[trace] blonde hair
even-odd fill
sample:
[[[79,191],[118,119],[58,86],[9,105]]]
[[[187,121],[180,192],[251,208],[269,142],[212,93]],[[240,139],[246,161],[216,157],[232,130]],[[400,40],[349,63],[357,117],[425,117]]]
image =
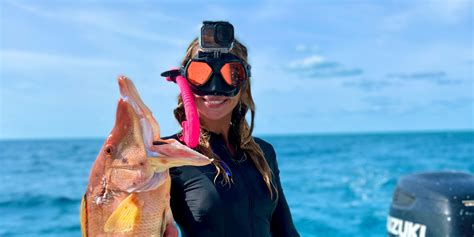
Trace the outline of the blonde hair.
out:
[[[246,81],[241,89],[241,95],[239,103],[232,111],[231,126],[229,134],[229,139],[231,143],[236,144],[253,162],[257,169],[260,173],[269,191],[272,198],[275,191],[277,199],[278,193],[272,178],[272,171],[265,158],[263,151],[253,138],[252,134],[254,126],[255,106],[251,93],[250,81]],[[222,185],[230,184],[234,181],[224,172],[224,168],[219,157],[212,152],[209,142],[209,132],[201,128],[199,143],[197,150],[207,156],[214,159],[213,163],[217,171],[214,181],[214,183],[219,175],[223,176]],[[182,62],[182,66],[185,66],[187,62],[197,54],[199,47],[199,42],[197,38],[190,43],[187,49],[186,54]],[[229,51],[247,63],[247,48],[235,39],[233,48]],[[174,111],[175,117],[180,125],[185,119],[184,105],[181,96],[178,96],[178,104]],[[251,113],[251,120],[250,127],[245,116],[249,109]]]

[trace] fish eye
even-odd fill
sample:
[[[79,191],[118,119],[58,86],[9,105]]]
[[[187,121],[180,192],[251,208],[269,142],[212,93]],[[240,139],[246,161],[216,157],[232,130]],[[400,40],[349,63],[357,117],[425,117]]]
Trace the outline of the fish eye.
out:
[[[111,155],[113,151],[113,149],[112,145],[106,145],[104,149],[105,154],[107,155]]]

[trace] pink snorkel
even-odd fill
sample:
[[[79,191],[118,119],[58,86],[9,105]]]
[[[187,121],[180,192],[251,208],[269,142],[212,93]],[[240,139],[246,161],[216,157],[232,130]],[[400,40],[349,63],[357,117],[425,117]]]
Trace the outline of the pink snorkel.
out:
[[[196,105],[193,94],[189,86],[187,81],[180,73],[178,69],[172,69],[161,74],[161,76],[166,77],[166,80],[174,82],[178,85],[184,105],[186,120],[182,122],[182,137],[180,137],[180,140],[185,142],[187,146],[191,148],[195,148],[199,143],[200,129],[200,124]]]

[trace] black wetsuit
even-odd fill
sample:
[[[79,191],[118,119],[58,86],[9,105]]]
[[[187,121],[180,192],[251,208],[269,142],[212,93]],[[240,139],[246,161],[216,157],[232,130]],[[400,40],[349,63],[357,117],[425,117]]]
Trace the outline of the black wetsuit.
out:
[[[220,157],[230,171],[233,181],[231,186],[221,184],[222,179],[220,175],[214,184],[216,169],[213,164],[200,167],[187,166],[171,168],[170,172],[172,180],[171,193],[171,207],[174,218],[181,230],[183,237],[193,236],[214,237],[225,237],[236,236],[240,237],[293,236],[299,236],[294,226],[289,208],[282,189],[279,177],[279,172],[274,149],[270,144],[259,138],[254,138],[265,154],[266,159],[274,174],[273,180],[278,189],[279,200],[271,199],[269,191],[261,175],[250,158],[245,158],[243,151],[237,150],[234,158],[229,152],[222,137],[211,133],[210,143],[214,153]]]

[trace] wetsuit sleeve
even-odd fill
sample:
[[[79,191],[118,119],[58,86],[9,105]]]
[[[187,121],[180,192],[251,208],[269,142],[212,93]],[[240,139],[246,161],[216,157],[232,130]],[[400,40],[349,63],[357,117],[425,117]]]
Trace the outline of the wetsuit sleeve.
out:
[[[275,210],[272,216],[271,225],[271,233],[273,237],[289,237],[300,236],[295,227],[292,218],[280,181],[279,172],[276,156],[274,149],[270,146],[269,157],[272,164],[271,165],[274,175],[274,181],[278,191],[278,202]]]

